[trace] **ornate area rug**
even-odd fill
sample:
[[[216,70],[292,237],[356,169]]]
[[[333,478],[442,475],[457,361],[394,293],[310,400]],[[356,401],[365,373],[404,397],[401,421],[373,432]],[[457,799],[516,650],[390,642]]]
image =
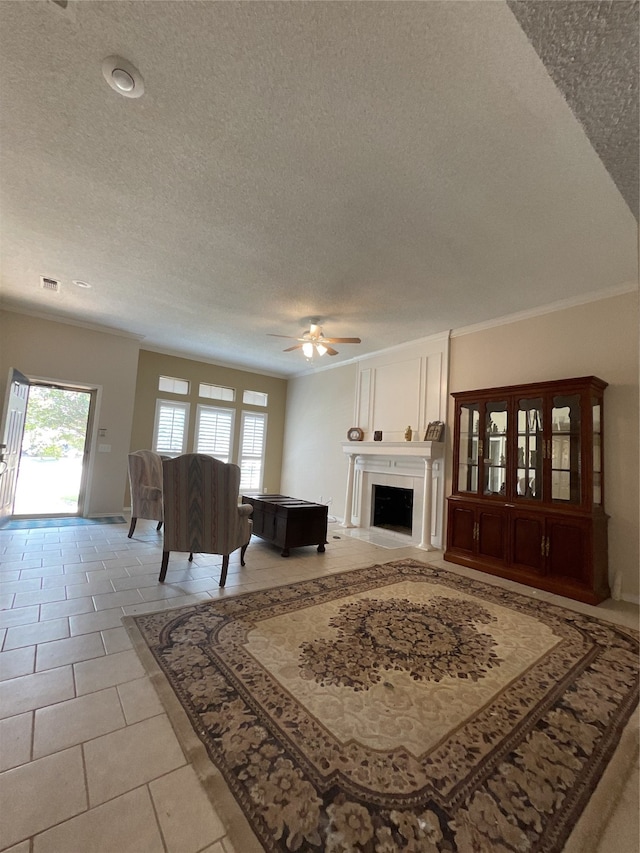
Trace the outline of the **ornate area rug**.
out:
[[[343,853],[438,853],[442,851],[505,853],[591,849],[637,752],[637,730],[630,719],[638,700],[638,633],[411,560],[401,560],[309,581],[125,620],[190,759],[200,772],[239,853],[255,850]]]

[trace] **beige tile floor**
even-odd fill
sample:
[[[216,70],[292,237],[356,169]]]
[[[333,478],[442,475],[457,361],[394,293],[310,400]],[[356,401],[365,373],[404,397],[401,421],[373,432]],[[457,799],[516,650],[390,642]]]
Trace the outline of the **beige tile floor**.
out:
[[[226,590],[219,590],[220,557],[197,555],[190,566],[185,555],[172,555],[166,584],[157,584],[161,538],[153,522],[139,521],[134,539],[126,538],[128,525],[99,525],[0,532],[0,850],[23,853],[235,853],[225,835],[224,814],[218,814],[203,792],[121,624],[121,616],[173,607],[409,556],[424,560],[426,553],[412,548],[390,549],[382,546],[397,543],[391,536],[354,537],[331,523],[327,551],[320,556],[313,547],[299,549],[283,560],[277,549],[254,539],[247,553],[247,566],[242,570],[237,554],[232,557]],[[601,853],[638,853],[638,776],[637,769],[624,791],[600,847]],[[524,588],[527,592],[616,621],[637,626],[638,608],[619,602],[608,602],[595,609]],[[432,562],[442,563],[442,553],[428,554]],[[473,575],[471,571],[445,563],[451,570]],[[488,582],[511,584],[482,576]]]

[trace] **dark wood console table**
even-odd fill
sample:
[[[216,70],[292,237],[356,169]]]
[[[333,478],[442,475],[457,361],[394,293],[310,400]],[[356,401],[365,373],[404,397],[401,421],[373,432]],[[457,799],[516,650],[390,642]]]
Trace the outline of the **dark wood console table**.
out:
[[[246,494],[241,497],[242,502],[253,506],[253,534],[282,548],[282,557],[288,557],[290,548],[312,545],[317,545],[318,552],[324,552],[327,532],[328,506],[310,502],[278,494]]]

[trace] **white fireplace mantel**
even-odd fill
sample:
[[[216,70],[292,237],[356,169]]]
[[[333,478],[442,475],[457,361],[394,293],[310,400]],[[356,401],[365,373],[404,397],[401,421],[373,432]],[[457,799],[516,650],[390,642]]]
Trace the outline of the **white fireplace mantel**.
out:
[[[355,526],[353,520],[354,483],[357,467],[361,472],[386,471],[397,476],[417,476],[422,480],[422,503],[419,515],[420,525],[420,540],[418,547],[427,550],[432,550],[431,536],[432,530],[432,485],[434,465],[441,476],[439,461],[443,455],[444,446],[442,442],[425,441],[377,442],[342,442],[343,452],[348,456],[349,462],[345,503],[345,516],[342,526],[346,528],[361,526],[361,518]],[[358,508],[367,503],[363,493],[366,477],[360,475],[357,502]],[[421,462],[423,466],[418,474],[415,469]]]
[[[367,441],[360,441],[356,442],[343,442],[342,447],[345,454],[360,456],[367,456],[371,455],[387,457],[400,457],[441,458],[443,451],[443,443],[431,441],[403,441],[399,442]]]

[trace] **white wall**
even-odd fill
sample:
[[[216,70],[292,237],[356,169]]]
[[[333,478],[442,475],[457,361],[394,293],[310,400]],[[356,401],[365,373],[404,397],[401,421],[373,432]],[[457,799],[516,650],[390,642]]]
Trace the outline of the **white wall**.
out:
[[[3,310],[0,314],[0,399],[3,401],[9,368],[15,367],[30,378],[46,379],[98,388],[98,406],[95,427],[107,430],[99,443],[111,445],[111,452],[97,453],[97,437],[95,433],[91,451],[89,486],[85,508],[85,515],[121,514],[127,474],[127,457],[130,442],[136,382],[139,342],[133,338]]]
[[[341,442],[346,441],[348,428],[357,425],[354,420],[354,408],[357,373],[357,364],[349,364],[333,369],[291,379],[288,384],[286,407],[283,462],[280,492],[306,500],[317,501],[333,498],[328,514],[343,518],[347,467],[347,460],[341,449]]]
[[[345,514],[347,459],[342,449],[349,427],[359,426],[365,431],[365,440],[372,441],[374,430],[383,430],[383,441],[403,441],[406,427],[411,425],[417,439],[422,439],[428,421],[444,419],[446,413],[448,358],[448,333],[391,349],[383,353],[361,359],[354,363],[295,378],[289,381],[286,410],[282,488],[283,493],[310,500],[333,498],[329,513],[342,520]]]

